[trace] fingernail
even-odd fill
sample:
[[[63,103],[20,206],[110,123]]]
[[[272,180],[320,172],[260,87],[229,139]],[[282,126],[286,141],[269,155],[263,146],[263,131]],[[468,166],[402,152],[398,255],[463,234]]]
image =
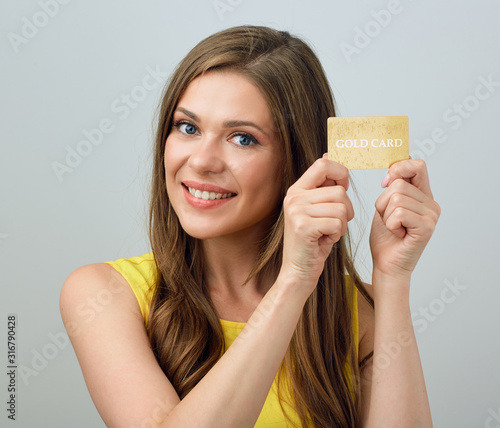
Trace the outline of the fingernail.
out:
[[[390,176],[388,172],[382,181],[381,185],[382,187],[386,187],[390,180]]]
[[[328,153],[324,153],[322,157],[324,158],[328,156]]]

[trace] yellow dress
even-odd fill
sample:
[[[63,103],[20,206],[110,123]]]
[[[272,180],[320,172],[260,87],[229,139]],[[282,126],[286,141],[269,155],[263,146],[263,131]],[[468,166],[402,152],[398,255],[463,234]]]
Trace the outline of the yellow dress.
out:
[[[121,258],[114,261],[108,261],[106,262],[119,272],[126,280],[130,285],[137,299],[146,325],[149,312],[150,304],[156,282],[156,274],[154,260],[152,252],[143,255],[129,258]],[[290,423],[286,419],[278,400],[276,378],[275,378],[254,428],[280,428],[291,427]],[[221,324],[224,334],[226,349],[230,346],[244,327],[246,323],[231,321],[220,319]],[[356,352],[358,352],[358,341],[359,333],[358,320],[357,297],[356,287],[354,287],[353,299],[351,308],[353,312],[353,324],[354,338],[356,346]],[[288,414],[296,425],[300,427],[300,420],[294,409],[284,403]]]

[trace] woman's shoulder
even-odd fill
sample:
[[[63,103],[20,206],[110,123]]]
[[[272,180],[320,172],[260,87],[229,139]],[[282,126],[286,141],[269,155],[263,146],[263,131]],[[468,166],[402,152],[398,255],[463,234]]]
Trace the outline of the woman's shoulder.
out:
[[[96,301],[98,306],[102,306],[103,302],[110,300],[114,295],[120,295],[117,299],[124,299],[124,304],[131,305],[135,310],[137,306],[145,324],[146,324],[157,276],[156,263],[152,252],[141,255],[85,265],[78,268],[70,274],[63,285],[60,299],[66,299],[69,305],[74,300],[76,304],[82,300]]]
[[[104,313],[120,312],[132,314],[132,318],[141,320],[141,311],[133,292],[125,279],[107,263],[93,263],[79,267],[70,273],[64,282],[61,289],[59,299],[60,312],[68,334],[72,339],[100,319]]]
[[[130,286],[122,275],[107,263],[96,263],[82,266],[74,270],[67,278],[62,287],[60,298],[60,309],[63,322],[76,354],[90,394],[100,414],[107,426],[138,426],[158,410],[156,399],[162,396],[162,409],[171,410],[179,401],[177,394],[158,364],[151,348],[139,306]]]
[[[115,269],[109,264],[105,262],[99,263],[93,263],[81,266],[71,272],[63,283],[60,295],[61,302],[79,304],[85,306],[94,307],[97,312],[115,297],[121,295],[134,297],[130,286],[124,277]]]

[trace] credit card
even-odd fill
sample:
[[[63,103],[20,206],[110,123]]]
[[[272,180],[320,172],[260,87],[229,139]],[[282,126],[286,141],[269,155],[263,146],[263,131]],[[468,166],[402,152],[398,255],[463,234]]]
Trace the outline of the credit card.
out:
[[[345,166],[349,169],[389,168],[394,163],[401,160],[409,159],[409,143],[408,116],[376,116],[372,117],[328,117],[328,158]]]

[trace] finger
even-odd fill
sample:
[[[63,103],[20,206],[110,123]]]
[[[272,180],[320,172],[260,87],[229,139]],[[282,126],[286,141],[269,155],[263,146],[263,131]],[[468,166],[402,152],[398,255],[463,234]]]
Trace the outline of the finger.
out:
[[[405,228],[402,223],[403,221],[402,214],[401,210],[396,210],[388,219],[384,221],[386,228],[395,235],[400,238],[404,238],[407,232]]]
[[[337,236],[337,241],[345,233],[344,225],[341,219],[337,218],[313,218],[305,215],[294,220],[292,228],[301,236],[314,241],[318,241],[323,235],[333,237]]]
[[[421,159],[409,159],[407,160],[403,160],[395,163],[390,167],[387,175],[383,181],[383,187],[391,184],[395,179],[402,178],[415,186],[423,192],[432,198],[432,193],[430,187],[428,174],[425,162]]]
[[[312,189],[327,185],[341,185],[347,190],[349,186],[348,175],[348,169],[344,166],[334,161],[331,161],[325,158],[320,158],[314,162],[297,181],[297,182],[293,185],[303,189]],[[331,183],[327,181],[331,179]]]
[[[403,238],[408,233],[412,234],[412,231],[416,231],[420,228],[422,232],[427,228],[431,229],[426,225],[430,222],[427,222],[425,217],[414,212],[398,206],[387,219],[385,223],[386,227],[397,236]]]
[[[346,233],[347,225],[348,221],[352,220],[353,217],[349,217],[348,209],[344,204],[338,203],[330,203],[326,204],[319,204],[311,205],[306,208],[305,214],[311,218],[336,218],[342,220],[342,235]]]
[[[314,209],[315,206],[319,204],[326,204],[334,207],[336,204],[343,205],[346,213],[347,222],[354,218],[354,209],[351,200],[342,186],[333,186],[333,187],[314,189],[300,192],[291,196],[287,195],[286,202],[286,207],[292,216],[294,211],[300,213],[305,208],[307,213],[309,213],[308,209]],[[326,213],[325,217],[335,215],[331,213]]]
[[[392,213],[384,222],[386,228],[399,238],[405,238],[407,231],[405,224],[407,224],[410,211],[400,207],[397,207]],[[416,216],[420,216],[419,214],[411,213]]]
[[[385,223],[390,215],[398,208],[403,208],[416,213],[423,216],[426,212],[426,208],[424,204],[421,203],[416,200],[405,195],[399,194],[394,194],[390,200],[386,208],[383,212],[379,212],[383,219],[384,223]]]
[[[325,203],[341,203],[345,205],[347,209],[347,215],[351,220],[354,216],[354,211],[352,203],[344,188],[339,185],[334,186],[324,187],[304,191],[292,192],[286,196],[286,205],[291,206],[295,205],[300,206],[311,205]]]
[[[323,218],[319,219],[313,219],[313,223],[317,229],[321,234],[318,239],[318,243],[327,243],[329,242],[321,239],[324,235],[328,237],[332,240],[331,244],[339,241],[341,237],[345,234],[344,227],[342,220],[338,218]]]
[[[390,200],[394,195],[399,194],[407,196],[414,199],[420,203],[424,203],[429,201],[429,197],[420,190],[413,185],[407,182],[402,179],[397,179],[392,182],[386,190],[380,195],[375,204],[376,209],[381,213],[384,212]]]
[[[306,190],[302,189],[294,189],[288,192],[287,196],[293,197],[297,203],[303,204],[312,203],[335,202],[343,201],[350,198],[349,197],[344,187],[340,185],[333,185],[335,186],[320,187]]]

